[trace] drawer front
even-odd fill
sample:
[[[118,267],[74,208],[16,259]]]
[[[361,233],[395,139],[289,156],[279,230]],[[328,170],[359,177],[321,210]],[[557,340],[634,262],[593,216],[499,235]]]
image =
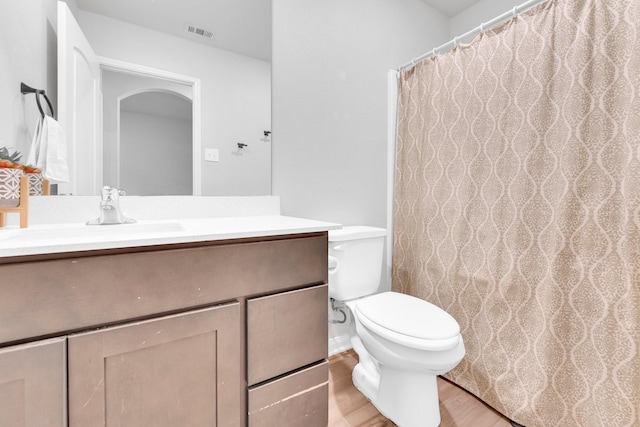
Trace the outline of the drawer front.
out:
[[[325,427],[328,423],[328,361],[319,364],[284,377],[250,389],[248,395],[248,427],[301,427]]]
[[[247,346],[248,384],[253,385],[274,377],[327,358],[328,352],[328,316],[327,311],[328,285],[322,285],[253,299],[247,301]]]
[[[167,312],[205,305],[237,298],[327,282],[327,233],[315,233],[297,237],[251,242],[226,243],[185,249],[173,249],[167,247],[163,250],[7,264],[0,265],[0,344],[35,337],[67,332]]]

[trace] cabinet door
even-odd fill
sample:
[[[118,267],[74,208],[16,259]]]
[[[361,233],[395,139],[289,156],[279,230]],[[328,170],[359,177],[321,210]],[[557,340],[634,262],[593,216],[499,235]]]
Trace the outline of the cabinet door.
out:
[[[66,422],[66,394],[65,385],[66,379],[65,338],[47,340],[0,349],[0,425],[13,426],[38,427],[43,426],[51,427],[64,426]]]
[[[250,386],[324,359],[328,356],[328,322],[327,303],[328,299],[327,284],[253,299],[247,302],[247,348],[248,382]]]
[[[180,426],[236,426],[240,424],[240,400],[242,389],[240,363],[240,320],[238,303],[226,305],[69,336],[69,423],[71,427],[100,426],[98,425],[171,427]]]

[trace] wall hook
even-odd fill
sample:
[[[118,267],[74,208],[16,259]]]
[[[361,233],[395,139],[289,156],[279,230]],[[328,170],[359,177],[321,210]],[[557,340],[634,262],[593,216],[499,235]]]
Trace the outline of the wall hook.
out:
[[[247,144],[243,143],[237,143],[238,148],[241,149],[242,149],[248,146]]]
[[[264,132],[264,136],[268,137],[271,133],[271,131],[265,130]]]

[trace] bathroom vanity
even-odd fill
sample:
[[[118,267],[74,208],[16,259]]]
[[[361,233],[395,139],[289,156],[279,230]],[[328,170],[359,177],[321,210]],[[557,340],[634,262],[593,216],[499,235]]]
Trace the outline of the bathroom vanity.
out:
[[[206,231],[205,222],[199,224],[201,232],[182,224],[182,230],[123,238],[81,238],[62,245],[16,239],[15,254],[3,248],[0,233],[0,411],[5,425],[84,427],[102,425],[171,426],[326,426],[328,414],[327,311],[327,231],[332,225],[318,222],[283,218],[264,219],[261,226],[250,226],[236,219],[236,233],[228,223],[224,233],[213,231],[219,222]],[[280,225],[267,231],[269,220]],[[256,224],[256,217],[245,221]]]

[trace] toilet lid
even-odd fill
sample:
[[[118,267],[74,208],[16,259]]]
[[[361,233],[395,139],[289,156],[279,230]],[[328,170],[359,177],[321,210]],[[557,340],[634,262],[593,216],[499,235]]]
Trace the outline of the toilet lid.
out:
[[[377,325],[394,333],[427,340],[446,340],[457,336],[460,332],[459,324],[450,314],[438,307],[424,300],[408,295],[395,292],[385,292],[357,300],[357,307],[358,313]]]

